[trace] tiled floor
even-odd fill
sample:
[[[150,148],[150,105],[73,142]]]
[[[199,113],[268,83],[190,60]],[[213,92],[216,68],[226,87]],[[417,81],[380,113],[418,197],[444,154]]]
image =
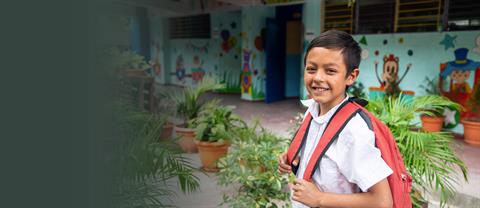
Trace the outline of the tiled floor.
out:
[[[298,99],[290,99],[270,104],[266,104],[260,101],[256,102],[245,101],[240,99],[238,94],[212,94],[205,95],[204,99],[221,98],[224,105],[233,105],[236,107],[234,111],[243,117],[247,122],[251,122],[253,118],[257,117],[263,126],[275,133],[288,138],[288,131],[291,126],[290,121],[299,112],[303,112],[306,110],[301,105]],[[480,148],[467,145],[462,140],[456,139],[455,142],[456,146],[455,149],[457,153],[465,162],[469,169],[469,182],[467,183],[462,180],[457,184],[458,196],[454,201],[452,207],[480,207]],[[231,191],[235,191],[229,187],[220,187],[216,185],[216,178],[215,174],[199,174],[200,179],[200,191],[194,193],[189,195],[180,194],[174,199],[173,203],[179,207],[206,207],[219,207],[224,192]],[[191,159],[194,163],[200,167],[200,162],[197,154],[184,154]],[[434,201],[429,207],[436,207]]]

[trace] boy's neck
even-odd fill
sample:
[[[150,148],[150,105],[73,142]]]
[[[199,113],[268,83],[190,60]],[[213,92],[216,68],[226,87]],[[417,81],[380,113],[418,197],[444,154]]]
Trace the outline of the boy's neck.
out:
[[[319,103],[319,109],[318,116],[320,116],[324,115],[330,110],[339,104],[345,99],[347,95],[345,94],[342,95],[344,96],[341,96],[336,99],[330,103],[325,104]]]

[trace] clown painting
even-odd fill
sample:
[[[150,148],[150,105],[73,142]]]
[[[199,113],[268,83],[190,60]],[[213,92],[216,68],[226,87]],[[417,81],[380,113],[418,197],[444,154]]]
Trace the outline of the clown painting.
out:
[[[244,49],[243,52],[243,68],[241,76],[241,90],[242,94],[247,94],[251,96],[252,94],[252,74],[249,63],[250,61],[250,59],[251,51]]]
[[[480,62],[473,61],[467,58],[468,52],[469,50],[466,48],[459,48],[454,51],[455,60],[445,63],[441,64],[440,71],[440,79],[441,93],[445,96],[452,100],[466,107],[467,100],[471,97],[473,89],[479,84],[480,78]]]
[[[204,79],[203,78],[205,73],[205,71],[202,67],[203,65],[203,61],[201,61],[199,57],[196,54],[193,59],[193,67],[191,70],[191,75],[194,82],[197,83]]]
[[[448,91],[452,93],[463,93],[470,94],[473,86],[476,82],[475,75],[475,71],[479,66],[479,62],[475,62],[467,58],[468,50],[467,48],[460,48],[455,50],[455,60],[451,61],[446,64],[444,69],[441,74],[442,78],[449,81],[449,87]]]
[[[186,75],[186,73],[184,65],[183,56],[179,55],[176,60],[175,75],[178,81],[183,81]]]

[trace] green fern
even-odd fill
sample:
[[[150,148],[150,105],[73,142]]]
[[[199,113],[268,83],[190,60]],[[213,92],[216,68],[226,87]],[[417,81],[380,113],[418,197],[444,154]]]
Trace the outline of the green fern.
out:
[[[173,207],[167,203],[172,201],[169,199],[176,194],[167,183],[167,181],[176,180],[182,192],[187,193],[191,193],[199,188],[199,178],[192,174],[196,169],[187,158],[183,156],[177,146],[172,141],[159,143],[158,138],[161,133],[165,119],[160,118],[147,112],[139,110],[129,105],[118,102],[115,106],[115,112],[117,112],[119,129],[121,129],[120,143],[116,149],[117,157],[111,160],[119,166],[119,174],[114,177],[117,185],[115,191],[115,207],[123,208],[144,207]]]
[[[413,121],[417,114],[425,114],[430,115],[441,110],[447,105],[456,109],[460,109],[459,105],[448,100],[440,96],[431,95],[427,96],[415,97],[412,102],[401,95],[397,98],[388,97],[383,100],[370,100],[367,109],[388,126],[392,132],[395,138],[407,169],[413,179],[413,188],[412,197],[415,207],[419,207],[424,198],[421,194],[424,191],[440,191],[440,203],[443,208],[447,201],[452,197],[455,192],[454,185],[459,180],[455,177],[456,167],[462,172],[464,180],[468,181],[467,174],[467,168],[463,161],[455,154],[451,147],[454,145],[451,134],[446,132],[425,132],[418,126]]]

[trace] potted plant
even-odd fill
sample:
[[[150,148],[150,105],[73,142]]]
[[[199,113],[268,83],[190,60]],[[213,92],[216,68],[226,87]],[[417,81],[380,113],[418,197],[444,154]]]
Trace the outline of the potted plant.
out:
[[[277,155],[282,154],[288,145],[288,140],[277,136],[260,127],[257,121],[253,127],[240,129],[233,140],[229,151],[226,157],[220,159],[219,164],[221,168],[218,174],[218,183],[223,186],[240,186],[235,193],[225,193],[223,197],[223,201],[221,205],[226,205],[229,207],[281,207],[289,198],[289,193],[282,189],[288,184],[288,177],[282,175],[277,172]]]
[[[464,130],[464,141],[469,144],[476,146],[480,146],[480,111],[479,113],[480,107],[480,92],[479,87],[480,85],[477,85],[474,90],[471,96],[467,102],[467,106],[468,110],[466,115],[465,118],[461,119],[461,123],[463,124]]]
[[[222,84],[216,84],[214,80],[206,76],[197,86],[188,86],[181,90],[180,92],[172,90],[160,93],[162,97],[166,97],[168,102],[172,102],[176,109],[177,115],[181,117],[182,123],[175,126],[174,129],[177,136],[179,137],[178,142],[179,144],[185,152],[192,153],[198,152],[197,146],[194,141],[195,137],[195,127],[193,122],[189,122],[193,119],[196,118],[198,114],[202,109],[206,102],[200,100],[200,96],[209,91],[220,89],[224,87]]]
[[[196,133],[196,143],[199,151],[199,155],[203,165],[203,169],[207,171],[214,172],[218,171],[217,163],[218,159],[226,155],[229,147],[231,139],[238,128],[245,128],[246,125],[239,115],[234,114],[232,108],[224,106],[218,106],[219,102],[211,102],[210,104],[199,113],[197,117],[192,120],[196,127],[195,129]]]
[[[444,123],[445,116],[443,115],[446,108],[453,110],[460,110],[461,106],[445,97],[441,96],[438,78],[430,79],[427,76],[425,79],[425,83],[419,86],[424,89],[427,95],[436,96],[435,98],[432,97],[432,99],[438,99],[437,101],[432,102],[432,104],[437,106],[426,106],[430,108],[420,115],[420,119],[422,123],[422,126],[425,131],[434,132],[438,132],[442,130]]]
[[[445,100],[441,99],[437,96],[424,96],[416,97],[410,102],[401,95],[397,98],[387,97],[384,99],[370,100],[367,109],[388,126],[395,138],[407,169],[413,179],[413,190],[411,196],[415,207],[420,207],[425,198],[424,191],[436,191],[440,192],[440,202],[442,207],[454,193],[453,184],[457,182],[455,171],[460,170],[467,181],[467,168],[462,160],[456,155],[451,147],[453,144],[453,135],[447,132],[433,132],[421,131],[414,121],[415,113],[428,113],[437,106],[441,106]]]
[[[111,71],[111,74],[122,76],[146,76],[145,70],[150,67],[143,56],[136,53],[132,51],[128,50],[121,51],[121,50],[115,47],[113,47],[106,51],[104,59],[106,64],[105,68]]]
[[[157,116],[129,105],[124,102],[116,102],[114,106],[114,115],[120,131],[120,136],[115,138],[112,143],[115,151],[109,159],[106,165],[112,164],[111,168],[118,168],[118,174],[113,174],[111,179],[114,185],[114,207],[170,207],[173,205],[168,204],[175,195],[170,186],[166,186],[167,182],[177,181],[181,191],[185,193],[189,193],[193,192],[199,188],[199,178],[193,174],[197,171],[188,159],[183,156],[176,145],[170,141],[158,142],[158,136],[162,128],[164,121]]]
[[[159,141],[171,140],[173,131],[175,125],[175,121],[176,115],[175,107],[172,102],[168,102],[168,100],[161,100],[163,99],[157,97],[158,101],[157,100],[158,106],[158,110],[157,112],[160,117],[164,117],[165,118],[165,122],[162,128],[162,133],[159,138]]]
[[[422,124],[423,130],[430,132],[439,132],[442,130],[444,122],[444,117],[443,113],[446,108],[457,111],[461,111],[461,105],[455,102],[454,102],[443,96],[437,95],[431,95],[427,96],[421,96],[416,100],[424,100],[426,105],[422,109],[418,109],[417,112],[420,113],[420,117]]]

